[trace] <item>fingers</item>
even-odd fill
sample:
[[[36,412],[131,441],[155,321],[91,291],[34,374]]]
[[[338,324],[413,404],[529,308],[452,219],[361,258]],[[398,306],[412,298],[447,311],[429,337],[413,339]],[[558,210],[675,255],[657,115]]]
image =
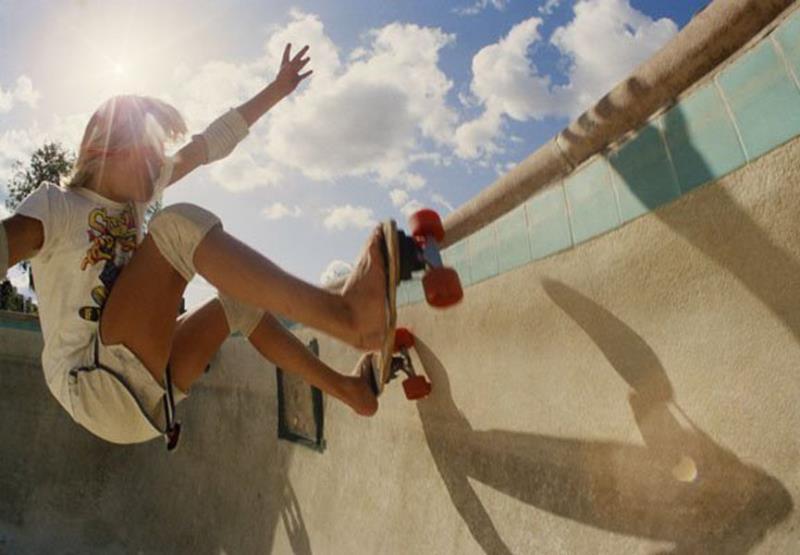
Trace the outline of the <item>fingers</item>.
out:
[[[298,79],[298,83],[301,82],[312,74],[313,74],[313,70],[309,70],[309,71],[299,75]]]
[[[291,47],[291,43],[287,43],[285,47],[282,59],[282,65],[288,64],[290,55]]]
[[[291,62],[294,63],[298,63],[304,55],[309,49],[309,45],[306,45],[292,58]]]

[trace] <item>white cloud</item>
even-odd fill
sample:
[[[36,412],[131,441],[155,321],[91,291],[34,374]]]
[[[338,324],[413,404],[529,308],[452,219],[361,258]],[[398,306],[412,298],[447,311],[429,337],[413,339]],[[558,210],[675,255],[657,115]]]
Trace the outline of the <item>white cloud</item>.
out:
[[[234,152],[224,159],[217,162],[210,166],[210,175],[212,180],[227,190],[233,192],[249,191],[261,187],[266,187],[278,185],[284,181],[284,173],[278,165],[264,156],[259,147],[258,138],[250,137],[250,142],[246,141],[238,145]]]
[[[25,104],[32,108],[35,108],[41,95],[38,91],[34,89],[31,79],[25,75],[20,75],[17,79],[13,87],[5,90],[0,85],[0,113],[7,113],[18,103]]]
[[[35,132],[31,130],[21,129],[13,129],[0,133],[0,184],[4,185],[12,177],[12,164],[18,160],[24,162],[38,145],[38,139]]]
[[[262,209],[262,213],[268,220],[280,220],[288,217],[295,218],[299,217],[302,213],[301,207],[297,206],[290,208],[280,202],[276,202]]]
[[[443,195],[436,193],[431,195],[431,199],[436,203],[442,206],[451,212],[455,210],[455,207],[449,202],[446,199]]]
[[[190,128],[199,131],[227,108],[254,95],[273,78],[279,66],[285,44],[291,41],[294,53],[305,44],[310,45],[312,77],[303,83],[297,91],[272,109],[269,115],[252,128],[251,135],[237,148],[238,162],[226,160],[220,165],[234,165],[238,167],[212,171],[212,177],[230,190],[245,190],[261,184],[273,183],[292,170],[314,180],[329,180],[349,176],[367,176],[385,184],[397,183],[410,188],[423,186],[408,170],[415,154],[431,151],[430,144],[424,149],[419,145],[425,138],[437,146],[449,148],[458,116],[445,100],[453,84],[438,67],[440,50],[456,40],[439,29],[407,24],[393,23],[364,34],[364,44],[354,49],[349,57],[343,56],[328,35],[319,16],[292,9],[288,24],[270,29],[261,54],[246,62],[211,61],[199,68],[179,66],[163,97],[178,106],[187,118]],[[252,166],[270,168],[266,173],[256,173]]]
[[[404,205],[401,209],[401,211],[405,217],[408,217],[415,212],[426,207],[421,202],[416,199],[412,199]]]
[[[366,34],[368,43],[357,50],[357,55],[346,64],[340,64],[321,79],[316,71],[321,64],[312,49],[312,63],[315,73],[306,89],[291,99],[272,118],[267,139],[267,151],[272,157],[314,179],[326,180],[344,176],[373,176],[384,182],[406,178],[411,155],[421,150],[420,139],[427,138],[439,145],[449,145],[458,115],[447,105],[446,96],[453,85],[438,67],[439,51],[454,40],[453,36],[436,29],[409,24],[393,23]]]
[[[452,11],[459,15],[465,16],[476,15],[480,13],[491,6],[500,11],[504,10],[510,0],[476,0],[476,2],[470,6],[460,8],[456,8]]]
[[[373,216],[373,211],[369,208],[347,204],[342,206],[337,206],[329,208],[324,212],[327,214],[322,224],[329,230],[344,230],[350,228],[362,229],[374,226],[376,222]]]
[[[532,47],[543,40],[539,31],[542,19],[531,18],[516,25],[499,41],[482,49],[473,59],[473,77],[470,88],[474,103],[484,106],[483,114],[461,125],[456,132],[456,152],[460,157],[470,159],[490,156],[502,151],[502,146],[496,143],[506,117],[522,122],[547,117],[574,117],[589,107],[644,61],[650,57],[678,32],[676,24],[668,19],[654,20],[631,6],[629,0],[583,0],[574,5],[574,17],[566,26],[558,28],[549,41],[570,63],[567,72],[567,85],[554,86],[548,77],[540,74],[536,64],[529,54]]]
[[[483,156],[490,156],[503,151],[493,139],[499,134],[503,120],[501,111],[487,108],[483,115],[471,121],[462,124],[456,131],[456,154],[462,158],[473,159]]]
[[[321,285],[325,286],[335,282],[336,281],[349,275],[352,271],[352,265],[340,260],[332,260],[322,273],[320,277],[320,281]]]
[[[425,177],[417,173],[402,171],[392,179],[388,180],[388,183],[395,183],[402,186],[411,191],[416,191],[426,187],[427,181]],[[387,181],[387,180],[379,180],[382,181]]]
[[[45,142],[54,141],[59,143],[69,150],[73,151],[77,150],[85,126],[89,118],[88,114],[75,114],[65,117],[57,116],[53,117],[49,126],[45,130],[35,121],[30,125],[22,128],[0,131],[0,186],[4,186],[12,174],[12,164],[16,161],[27,163],[34,150],[42,146]]]
[[[575,18],[570,24],[555,31],[551,40],[572,62],[569,84],[562,92],[568,101],[569,114],[574,116],[586,109],[632,72],[636,67],[652,56],[677,34],[678,28],[674,22],[665,18],[656,21],[631,6],[629,0],[584,0],[574,7]]]
[[[409,194],[405,190],[399,189],[394,189],[389,193],[391,199],[394,206],[399,207],[405,204],[409,199]]]
[[[499,150],[492,140],[500,132],[503,115],[520,121],[543,117],[553,109],[550,91],[550,79],[540,74],[527,55],[530,46],[541,39],[539,28],[542,22],[541,18],[531,18],[514,26],[509,33],[498,42],[483,48],[475,56],[472,63],[473,77],[470,90],[485,108],[483,115],[459,127],[456,133],[457,155],[466,158],[475,158],[485,154],[493,154]]]
[[[539,13],[543,15],[551,15],[559,6],[564,0],[547,0],[538,10]]]

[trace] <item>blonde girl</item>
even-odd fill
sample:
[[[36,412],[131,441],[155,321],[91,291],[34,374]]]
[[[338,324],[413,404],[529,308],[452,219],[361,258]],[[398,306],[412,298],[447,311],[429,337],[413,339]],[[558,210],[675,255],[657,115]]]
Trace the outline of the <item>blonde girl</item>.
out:
[[[64,186],[46,183],[30,194],[0,226],[0,274],[19,261],[30,259],[36,282],[44,344],[42,364],[49,389],[76,422],[108,442],[139,443],[163,435],[174,448],[180,431],[174,415],[175,404],[184,399],[228,334],[240,331],[261,354],[279,366],[299,373],[310,383],[347,404],[359,415],[372,415],[378,408],[366,371],[344,376],[324,365],[275,319],[274,314],[311,326],[363,350],[378,350],[384,338],[385,278],[379,229],[372,234],[354,271],[341,292],[328,292],[293,277],[228,233],[214,213],[191,203],[174,204],[159,211],[143,232],[143,216],[149,204],[167,188],[200,166],[227,156],[255,122],[313,72],[300,73],[309,61],[307,46],[291,58],[291,45],[286,45],[278,77],[250,100],[222,115],[168,158],[164,144],[182,137],[187,129],[178,111],[165,102],[142,96],[115,96],[99,107],[86,126],[74,172]],[[185,287],[197,272],[218,289],[218,296],[177,318]]]

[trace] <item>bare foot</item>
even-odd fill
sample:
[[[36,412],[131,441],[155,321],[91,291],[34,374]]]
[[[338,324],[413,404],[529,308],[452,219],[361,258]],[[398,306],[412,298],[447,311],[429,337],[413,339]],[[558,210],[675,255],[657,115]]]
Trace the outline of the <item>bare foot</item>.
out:
[[[347,403],[357,414],[364,416],[372,416],[378,411],[378,402],[371,384],[372,379],[372,368],[374,356],[372,353],[367,353],[362,356],[357,364],[353,374],[349,376],[345,386]]]
[[[348,278],[341,294],[350,308],[356,336],[354,346],[363,350],[380,350],[386,337],[387,308],[386,303],[386,278],[384,257],[381,248],[383,237],[382,227],[377,227],[371,235],[356,266]]]

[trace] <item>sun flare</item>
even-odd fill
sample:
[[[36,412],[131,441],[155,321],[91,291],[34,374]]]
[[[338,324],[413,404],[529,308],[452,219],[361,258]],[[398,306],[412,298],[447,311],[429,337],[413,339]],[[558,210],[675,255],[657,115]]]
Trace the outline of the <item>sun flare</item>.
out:
[[[218,39],[207,34],[211,21],[220,15],[220,10],[210,10],[206,13],[188,15],[186,11],[167,3],[109,3],[65,4],[62,9],[51,13],[42,36],[47,38],[40,45],[41,66],[52,68],[45,75],[53,80],[52,88],[62,91],[62,96],[53,100],[59,105],[80,106],[83,111],[90,112],[109,97],[120,94],[139,94],[161,97],[169,94],[179,67],[193,67],[207,60]]]

